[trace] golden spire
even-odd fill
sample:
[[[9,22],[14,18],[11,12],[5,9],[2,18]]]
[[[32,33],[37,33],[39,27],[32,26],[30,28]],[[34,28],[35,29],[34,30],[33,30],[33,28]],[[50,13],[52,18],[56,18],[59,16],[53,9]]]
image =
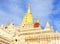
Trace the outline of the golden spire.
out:
[[[36,19],[36,23],[39,23],[38,16]]]
[[[30,9],[30,5],[29,3],[27,13],[25,15],[23,19],[22,24],[29,24],[27,23],[32,24],[33,23],[33,19]]]
[[[30,10],[30,4],[28,4],[28,11],[26,12],[31,13]]]

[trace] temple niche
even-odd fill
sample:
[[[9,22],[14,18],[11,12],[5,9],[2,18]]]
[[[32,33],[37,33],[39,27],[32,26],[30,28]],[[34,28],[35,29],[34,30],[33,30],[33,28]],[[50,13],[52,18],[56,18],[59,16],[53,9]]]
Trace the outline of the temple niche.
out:
[[[58,32],[54,32],[53,28],[48,22],[47,20],[44,30],[42,29],[40,24],[39,21],[38,16],[35,21],[35,23],[30,9],[30,3],[28,6],[28,9],[26,13],[25,14],[25,15],[22,20],[22,23],[16,26],[15,27],[14,23],[7,23],[5,27],[3,24],[0,26],[0,44],[60,44],[60,33]]]

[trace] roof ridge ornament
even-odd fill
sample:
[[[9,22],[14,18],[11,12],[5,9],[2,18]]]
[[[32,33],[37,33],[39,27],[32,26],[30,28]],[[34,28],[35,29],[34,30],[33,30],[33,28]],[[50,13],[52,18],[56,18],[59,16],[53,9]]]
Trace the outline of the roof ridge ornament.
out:
[[[39,23],[39,20],[37,16],[36,21],[36,23]]]
[[[28,4],[28,11],[26,12],[31,13],[30,8],[30,4]]]

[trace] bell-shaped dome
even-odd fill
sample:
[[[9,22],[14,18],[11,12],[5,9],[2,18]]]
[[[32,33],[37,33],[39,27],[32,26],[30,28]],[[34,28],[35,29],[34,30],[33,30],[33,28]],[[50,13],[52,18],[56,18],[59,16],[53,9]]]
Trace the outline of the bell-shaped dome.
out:
[[[35,28],[39,27],[39,23],[35,23],[34,25],[34,29]]]
[[[36,23],[34,24],[34,28],[38,28],[40,24],[39,25],[39,21],[37,17],[36,19]]]
[[[22,24],[32,24],[33,23],[33,19],[30,9],[30,5],[28,5],[28,10],[26,14],[23,19]]]

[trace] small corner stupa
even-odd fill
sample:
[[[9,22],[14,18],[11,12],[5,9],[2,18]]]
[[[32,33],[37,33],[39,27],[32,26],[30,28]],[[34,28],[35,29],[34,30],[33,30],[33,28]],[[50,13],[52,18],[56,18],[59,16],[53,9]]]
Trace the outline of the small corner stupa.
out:
[[[34,23],[34,27],[35,29],[39,29],[40,28],[41,29],[38,18],[36,18],[36,22]]]
[[[47,20],[45,27],[45,29],[43,30],[49,31],[53,31],[52,25],[51,27],[50,25]]]

